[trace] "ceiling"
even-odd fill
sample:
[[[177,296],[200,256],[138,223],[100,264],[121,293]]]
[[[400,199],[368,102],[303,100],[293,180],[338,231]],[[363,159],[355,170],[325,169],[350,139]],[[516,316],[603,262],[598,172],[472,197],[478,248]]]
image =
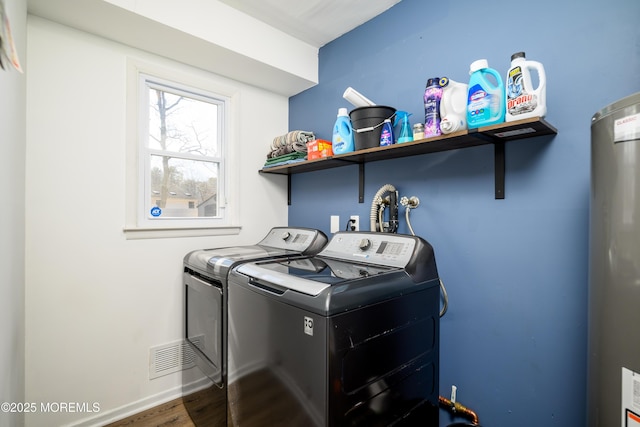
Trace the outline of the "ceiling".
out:
[[[315,47],[321,47],[344,34],[375,17],[402,0],[218,0],[236,9]]]

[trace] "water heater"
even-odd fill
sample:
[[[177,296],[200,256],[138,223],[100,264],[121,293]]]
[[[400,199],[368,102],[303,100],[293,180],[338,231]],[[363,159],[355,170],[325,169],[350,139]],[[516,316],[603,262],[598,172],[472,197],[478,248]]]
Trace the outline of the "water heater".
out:
[[[605,107],[593,116],[591,127],[591,173],[589,263],[589,311],[587,415],[588,427],[640,427],[640,92]]]

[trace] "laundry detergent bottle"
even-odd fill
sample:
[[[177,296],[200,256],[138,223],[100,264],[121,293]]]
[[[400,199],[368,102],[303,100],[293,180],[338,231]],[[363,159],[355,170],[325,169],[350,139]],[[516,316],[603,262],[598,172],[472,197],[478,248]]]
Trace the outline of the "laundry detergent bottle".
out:
[[[395,143],[394,139],[393,126],[390,119],[385,119],[383,125],[381,132],[380,146],[387,146],[391,145]]]
[[[467,100],[467,124],[469,129],[481,127],[504,122],[505,116],[505,95],[503,82],[499,73],[495,70],[488,67],[488,63],[486,59],[482,59],[473,62],[470,67],[470,76]]]
[[[334,154],[342,154],[355,151],[353,131],[348,113],[347,108],[339,108],[337,118],[333,128],[332,147]]]
[[[440,123],[441,121],[440,108],[443,90],[440,84],[440,78],[438,77],[428,79],[423,98],[424,102],[425,114],[424,137],[427,138],[441,135]]]
[[[533,117],[544,117],[546,114],[546,77],[543,65],[539,62],[535,61],[525,60],[525,52],[516,52],[511,57],[511,65],[508,71],[506,81],[506,111],[505,120],[508,122]],[[538,86],[534,89],[531,74],[532,71],[538,74]]]
[[[443,76],[440,80],[440,84],[443,90],[442,97],[440,104],[440,126],[442,134],[448,134],[467,129],[467,121],[466,117],[468,86],[466,83],[462,83],[451,80]]]

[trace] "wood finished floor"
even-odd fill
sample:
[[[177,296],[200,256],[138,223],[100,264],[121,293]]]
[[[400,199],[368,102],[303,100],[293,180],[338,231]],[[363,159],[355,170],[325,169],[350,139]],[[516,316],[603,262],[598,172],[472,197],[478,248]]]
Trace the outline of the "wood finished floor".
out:
[[[104,427],[123,427],[127,426],[144,427],[158,427],[162,426],[185,427],[195,427],[184,405],[182,397],[121,420],[107,425]]]
[[[314,424],[295,408],[299,405],[284,385],[267,370],[260,370],[239,380],[230,386],[231,402],[229,406],[235,420],[244,427],[308,427]],[[216,390],[209,388],[166,403],[107,425],[103,427],[196,427],[191,417],[197,420],[199,425],[210,427],[221,427],[225,425],[224,411],[210,409],[225,404],[220,398],[221,394]],[[236,401],[242,396],[244,404],[239,406]],[[251,408],[251,412],[242,410],[245,407]]]
[[[200,425],[211,427],[224,427],[226,421],[223,411],[210,411],[209,409],[214,406],[224,405],[224,400],[220,400],[222,394],[214,392],[212,388],[208,388],[174,400],[110,424],[103,427],[196,427],[191,417],[192,415],[198,421]]]

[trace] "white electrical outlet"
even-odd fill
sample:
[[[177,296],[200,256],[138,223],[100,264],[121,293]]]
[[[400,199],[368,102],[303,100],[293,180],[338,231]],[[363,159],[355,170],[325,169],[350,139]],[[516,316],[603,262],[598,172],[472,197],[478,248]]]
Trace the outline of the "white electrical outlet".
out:
[[[335,233],[339,231],[340,229],[339,215],[331,215],[330,224],[330,231],[331,233]]]
[[[353,231],[359,231],[360,227],[359,226],[359,216],[357,215],[351,215],[350,218],[350,230]]]

